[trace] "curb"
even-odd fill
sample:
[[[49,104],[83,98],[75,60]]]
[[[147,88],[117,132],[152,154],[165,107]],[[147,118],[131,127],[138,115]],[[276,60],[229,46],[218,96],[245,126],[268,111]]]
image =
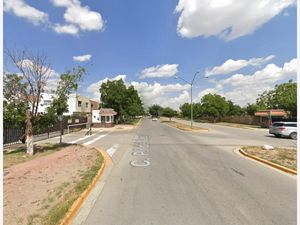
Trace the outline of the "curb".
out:
[[[251,158],[260,162],[268,165],[285,172],[290,173],[294,175],[297,175],[297,171],[280,165],[274,163],[269,161],[253,155],[251,154],[246,153],[245,151],[240,148],[239,151],[241,154],[247,157]]]
[[[162,124],[165,124],[169,126],[170,127],[177,129],[182,132],[209,132],[209,129],[207,128],[205,128],[197,127],[201,129],[197,130],[185,130],[171,125],[167,123],[162,122],[164,121],[158,121]],[[181,124],[178,122],[177,122],[177,123]],[[184,123],[183,125],[185,125]]]
[[[78,198],[73,204],[65,216],[59,224],[60,225],[69,225],[72,221],[72,220],[75,216],[82,205],[84,201],[85,201],[89,194],[95,186],[98,181],[103,173],[104,170],[106,166],[106,160],[107,162],[105,155],[102,153],[105,151],[101,150],[99,151],[101,152],[103,159],[103,163],[97,174],[89,185],[86,189]]]

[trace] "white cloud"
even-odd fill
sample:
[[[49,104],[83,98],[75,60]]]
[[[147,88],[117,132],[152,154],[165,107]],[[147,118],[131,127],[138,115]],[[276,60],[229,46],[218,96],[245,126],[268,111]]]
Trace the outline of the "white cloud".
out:
[[[269,64],[261,70],[259,70],[252,74],[248,75],[240,74],[236,74],[226,79],[216,82],[216,87],[217,93],[222,93],[227,99],[232,101],[243,106],[249,103],[253,103],[256,99],[263,91],[273,89],[274,85],[288,79],[296,79],[297,75],[297,59],[293,59],[288,62],[284,63],[283,67],[279,67],[274,64]]]
[[[86,54],[86,55],[77,56],[73,56],[73,60],[79,62],[83,62],[91,60],[91,56],[92,57],[90,54]]]
[[[39,25],[47,22],[48,20],[48,14],[33,7],[27,4],[25,1],[21,0],[4,0],[4,11],[7,12],[11,12],[15,14],[18,17],[24,18],[30,22],[35,25]]]
[[[146,82],[131,82],[131,83],[139,93],[142,98],[144,102],[145,106],[149,106],[153,104],[158,104],[164,107],[171,107],[177,110],[179,106],[184,103],[188,101],[189,101],[190,97],[188,93],[190,86],[186,84],[187,85],[178,84],[180,83],[174,84],[169,84],[163,85],[159,83],[155,82],[152,84],[150,84]]]
[[[190,86],[188,85],[183,85],[178,83],[174,84],[165,84],[165,85],[155,82],[151,84],[146,82],[138,82],[134,81],[130,82],[126,82],[126,75],[118,75],[111,78],[106,77],[105,79],[100,80],[97,82],[92,84],[87,88],[87,92],[90,93],[90,97],[98,99],[101,97],[99,92],[100,86],[103,82],[107,82],[107,80],[117,80],[122,79],[125,83],[128,86],[132,85],[136,89],[143,100],[145,106],[149,106],[153,104],[158,104],[164,107],[168,106],[176,109],[182,104],[190,100],[189,92]]]
[[[170,77],[174,75],[178,72],[178,64],[166,64],[164,65],[159,65],[147,68],[146,68],[142,71],[141,72],[140,78],[146,78],[163,77]]]
[[[234,60],[230,59],[223,63],[222,65],[214,67],[211,69],[206,69],[205,74],[205,76],[208,76],[222,74],[228,74],[232,72],[237,71],[245,67],[250,66],[258,66],[262,65],[266,63],[275,57],[274,55],[271,55],[264,58],[252,58],[248,60]]]
[[[57,26],[64,27],[68,31],[73,31],[71,32],[65,32],[65,33],[74,34],[76,29],[69,27],[72,26],[83,31],[101,31],[104,27],[104,22],[100,13],[95,11],[91,11],[89,7],[87,6],[82,6],[80,1],[78,0],[52,0],[52,3],[57,7],[65,7],[66,9],[64,16],[65,22],[68,24],[62,25],[55,25]],[[58,31],[54,27],[54,31]],[[63,32],[57,32],[59,33],[63,33]]]
[[[250,34],[287,8],[296,4],[296,0],[253,0],[249,1],[233,0],[179,0],[178,4],[175,9],[180,15],[177,26],[177,31],[182,37],[191,38],[201,36],[207,37],[212,36],[217,36],[222,39],[228,40],[232,40],[242,36]]]
[[[76,35],[74,36],[78,35],[79,30],[76,26],[72,25],[65,25],[55,24],[53,27],[54,31],[57,33],[61,34],[65,34]]]
[[[88,86],[87,91],[89,94],[90,92],[91,97],[95,99],[100,99],[100,95],[99,91],[101,84],[108,81],[108,80],[112,81],[122,79],[125,83],[126,77],[127,76],[123,74],[119,74],[121,75],[118,75],[112,78],[109,78],[107,77],[101,80],[99,80],[99,81]]]

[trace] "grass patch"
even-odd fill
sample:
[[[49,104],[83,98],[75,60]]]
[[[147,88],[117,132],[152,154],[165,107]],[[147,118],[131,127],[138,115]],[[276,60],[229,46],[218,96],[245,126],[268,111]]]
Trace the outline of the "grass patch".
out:
[[[34,145],[35,152],[36,153],[32,156],[26,153],[26,148],[25,146],[19,147],[11,151],[7,152],[3,152],[3,156],[4,168],[7,168],[12,166],[16,164],[22,163],[36,158],[50,154],[60,150],[65,147],[69,146],[71,144],[64,143],[62,144],[52,144]]]
[[[78,198],[81,195],[82,191],[83,193],[89,185],[97,174],[103,163],[103,156],[100,154],[94,165],[88,170],[84,172],[82,177],[79,181],[74,184],[74,188],[73,188],[62,197],[61,201],[51,208],[49,212],[41,219],[42,223],[40,224],[45,225],[57,225],[64,217],[72,205]],[[59,190],[63,189],[71,184],[64,183],[59,188]]]
[[[184,131],[208,131],[208,129],[207,128],[195,127],[195,125],[192,129],[190,126],[191,125],[188,125],[180,123],[174,121],[166,120],[162,120],[159,122],[164,123],[165,123],[171,126]]]
[[[246,147],[241,148],[247,153],[261,158],[277,164],[294,170],[297,170],[297,153],[296,149],[282,148],[275,148],[272,150],[264,150],[262,147],[258,146],[250,146]]]

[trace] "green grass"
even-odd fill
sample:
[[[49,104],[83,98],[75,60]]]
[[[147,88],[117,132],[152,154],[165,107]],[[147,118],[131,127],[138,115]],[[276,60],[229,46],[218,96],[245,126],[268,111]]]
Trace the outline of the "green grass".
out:
[[[42,225],[57,225],[64,217],[72,205],[78,198],[86,189],[92,181],[97,174],[103,163],[103,156],[100,154],[94,165],[88,170],[83,173],[82,179],[81,179],[76,183],[75,184],[73,189],[63,196],[62,200],[50,209],[50,210],[42,219]],[[64,187],[70,185],[69,183],[65,183],[61,186]]]
[[[17,164],[25,162],[36,158],[50,154],[60,150],[65,147],[69,146],[71,144],[64,143],[62,144],[56,144],[38,145],[34,145],[35,152],[36,153],[32,156],[26,153],[26,147],[19,147],[12,151],[8,152],[3,152],[3,156],[4,168],[7,168]]]

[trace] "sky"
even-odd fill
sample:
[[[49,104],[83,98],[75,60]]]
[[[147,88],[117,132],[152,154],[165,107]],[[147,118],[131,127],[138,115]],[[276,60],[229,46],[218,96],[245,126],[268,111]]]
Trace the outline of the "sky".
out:
[[[32,52],[43,52],[49,60],[53,72],[47,83],[47,91],[54,89],[60,73],[81,64],[86,68],[87,72],[77,92],[93,99],[99,99],[99,88],[101,83],[107,80],[122,79],[128,85],[134,85],[143,99],[145,106],[156,104],[177,109],[182,104],[190,101],[190,85],[184,81],[191,82],[196,73],[196,81],[193,86],[193,102],[199,102],[202,96],[209,93],[216,93],[242,106],[255,102],[259,94],[266,90],[273,89],[275,85],[296,79],[297,74],[296,55],[296,0],[253,0],[249,1],[231,0],[107,0],[4,0],[4,48],[18,50],[28,49]],[[18,72],[5,56],[4,61],[4,72]]]

